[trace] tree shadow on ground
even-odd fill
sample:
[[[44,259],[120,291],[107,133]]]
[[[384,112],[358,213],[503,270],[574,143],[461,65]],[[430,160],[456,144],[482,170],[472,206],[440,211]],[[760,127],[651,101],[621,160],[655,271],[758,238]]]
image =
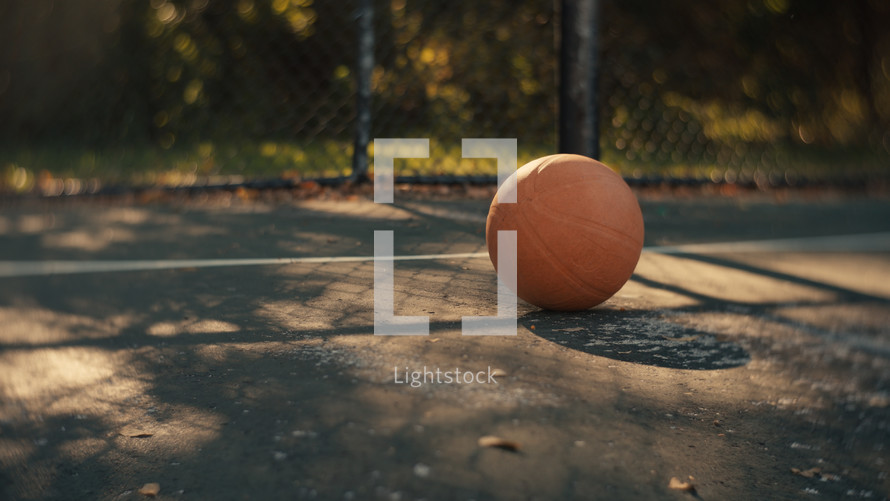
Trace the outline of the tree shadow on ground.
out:
[[[723,336],[672,321],[669,317],[684,313],[723,312],[739,312],[791,328],[798,328],[830,340],[837,334],[776,314],[777,310],[787,307],[817,307],[838,304],[855,304],[890,305],[887,299],[840,286],[768,269],[722,257],[691,254],[674,254],[673,257],[743,272],[756,276],[811,288],[829,295],[830,300],[799,300],[747,302],[727,299],[692,290],[675,283],[667,283],[635,274],[630,280],[645,286],[666,291],[694,300],[695,305],[660,309],[612,309],[598,308],[577,312],[532,311],[522,316],[518,322],[540,337],[577,351],[621,361],[675,369],[710,370],[737,367],[750,362],[750,356],[745,348]],[[853,345],[877,354],[890,355],[888,348],[872,343],[861,346],[851,339]]]
[[[140,499],[136,491],[144,482],[161,482],[161,498],[268,499],[649,499],[671,497],[667,479],[692,475],[703,499],[794,498],[810,487],[836,499],[848,491],[881,493],[881,457],[889,411],[860,389],[887,393],[886,372],[879,359],[812,349],[821,339],[785,343],[781,351],[743,333],[731,337],[676,321],[675,315],[730,312],[817,334],[821,332],[773,313],[802,301],[732,301],[676,283],[635,275],[636,284],[684,296],[695,306],[597,309],[575,314],[532,311],[518,320],[530,330],[508,339],[462,338],[459,322],[432,319],[430,339],[381,339],[372,335],[371,266],[367,263],[218,270],[192,270],[5,280],[0,306],[32,312],[35,326],[55,322],[56,339],[4,341],[0,353],[27,374],[29,364],[71,363],[55,381],[34,369],[34,382],[17,383],[32,393],[1,403],[11,420],[0,423],[0,442],[17,451],[0,458],[0,492],[10,498],[71,498]],[[494,274],[487,265],[400,264],[397,283],[410,285],[412,297],[434,298],[463,314],[490,314],[494,306]],[[428,385],[417,389],[393,382],[393,364],[503,368],[507,374],[498,385]],[[832,296],[807,305],[865,302],[887,305],[886,299],[722,259],[714,264],[819,289]],[[491,433],[523,444],[521,454],[478,447],[477,438]],[[824,482],[790,474],[791,466],[804,470],[818,463],[826,474]],[[143,439],[122,434],[124,427],[141,427],[154,434]],[[778,362],[770,368],[746,363],[768,354]],[[326,223],[324,234],[354,247]],[[250,218],[228,223],[240,230],[252,227]],[[830,387],[829,376],[850,385]]]
[[[666,321],[656,311],[640,310],[631,311],[597,310],[569,313],[545,311],[532,312],[520,317],[520,324],[532,330],[540,337],[578,351],[615,360],[675,369],[711,370],[742,366],[750,360],[748,353],[736,343],[718,340],[714,334]]]

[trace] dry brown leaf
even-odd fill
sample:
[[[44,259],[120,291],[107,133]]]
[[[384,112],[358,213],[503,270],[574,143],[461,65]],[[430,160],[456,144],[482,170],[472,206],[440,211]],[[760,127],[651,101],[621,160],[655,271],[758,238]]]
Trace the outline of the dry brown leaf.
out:
[[[148,497],[155,497],[160,491],[160,487],[159,483],[146,483],[140,488],[139,493]]]
[[[133,427],[135,428],[125,428],[120,431],[119,434],[126,437],[133,438],[145,438],[152,437],[153,433],[143,429]]]
[[[478,446],[483,447],[497,448],[513,452],[518,452],[522,445],[517,442],[508,440],[495,436],[483,436],[478,439]]]
[[[669,482],[668,488],[693,493],[695,492],[695,486],[690,482],[685,482],[676,477],[672,477]]]
[[[242,186],[239,186],[234,193],[237,198],[244,200],[250,200],[254,199],[259,195],[259,191],[255,189],[248,189]]]
[[[427,342],[434,343],[441,341],[441,338],[429,338]]]
[[[820,476],[821,471],[821,467],[813,467],[806,470],[801,470],[797,468],[791,468],[791,472],[800,476],[807,478],[814,478]]]
[[[697,335],[690,335],[692,336],[679,337],[675,338],[666,336],[661,336],[665,339],[670,341],[681,342],[689,342],[697,339],[700,337]]]
[[[494,377],[502,377],[507,376],[507,372],[502,369],[496,369],[492,370],[491,375]]]
[[[569,333],[580,332],[587,330],[583,327],[573,327],[569,328],[559,329],[554,329],[554,331]]]

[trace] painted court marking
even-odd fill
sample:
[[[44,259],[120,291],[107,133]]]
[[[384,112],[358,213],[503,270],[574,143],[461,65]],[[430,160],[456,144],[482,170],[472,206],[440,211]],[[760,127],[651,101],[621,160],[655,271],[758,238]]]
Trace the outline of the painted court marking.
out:
[[[251,258],[235,259],[126,260],[71,261],[61,260],[39,261],[0,261],[0,278],[57,275],[87,273],[148,271],[188,268],[198,268],[300,264],[316,264],[362,262],[373,262],[374,256],[343,256],[336,257]],[[644,247],[643,252],[666,254],[756,253],[767,252],[890,252],[890,232],[864,234],[729,242]],[[393,261],[425,261],[488,258],[488,252],[437,254],[394,256]]]

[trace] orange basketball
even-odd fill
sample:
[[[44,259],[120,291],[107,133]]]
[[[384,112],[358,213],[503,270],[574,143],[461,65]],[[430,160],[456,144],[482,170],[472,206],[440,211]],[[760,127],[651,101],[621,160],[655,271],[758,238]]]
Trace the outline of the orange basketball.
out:
[[[632,275],[642,250],[644,235],[644,223],[639,205],[632,191],[620,176],[602,163],[581,155],[559,154],[537,159],[519,168],[515,174],[516,203],[498,203],[509,183],[504,183],[492,201],[486,224],[486,237],[490,258],[497,268],[497,230],[517,230],[517,295],[525,301],[545,309],[572,311],[588,309],[605,301],[618,291]]]

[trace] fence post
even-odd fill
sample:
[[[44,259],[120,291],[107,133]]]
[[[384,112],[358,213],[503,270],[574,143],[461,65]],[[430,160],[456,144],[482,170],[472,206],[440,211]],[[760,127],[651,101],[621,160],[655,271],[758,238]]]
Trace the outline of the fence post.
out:
[[[560,152],[581,154],[596,159],[600,157],[599,140],[599,126],[597,86],[599,69],[598,32],[598,22],[599,0],[563,0],[560,27],[559,107],[558,130]]]
[[[367,174],[369,167],[368,148],[371,132],[371,77],[374,65],[374,39],[373,16],[374,12],[372,0],[360,0],[357,15],[357,57],[355,77],[356,85],[356,123],[352,164],[352,170],[350,178],[353,182],[362,182],[367,180]]]

